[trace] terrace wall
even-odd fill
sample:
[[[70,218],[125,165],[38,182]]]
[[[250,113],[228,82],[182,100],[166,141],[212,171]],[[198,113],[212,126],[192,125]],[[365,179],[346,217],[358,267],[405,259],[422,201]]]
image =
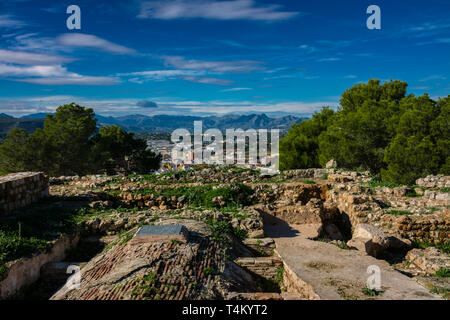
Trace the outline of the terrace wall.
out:
[[[42,172],[22,172],[20,173],[16,173],[0,176],[0,215],[16,209],[22,208],[31,204],[48,195],[49,194],[48,179]]]

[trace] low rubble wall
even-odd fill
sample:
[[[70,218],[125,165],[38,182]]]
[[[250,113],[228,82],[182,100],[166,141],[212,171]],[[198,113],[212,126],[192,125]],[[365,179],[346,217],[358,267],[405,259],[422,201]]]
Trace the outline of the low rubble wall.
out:
[[[49,194],[48,179],[42,172],[22,172],[20,173],[16,173],[0,176],[0,215],[29,205],[48,195]]]

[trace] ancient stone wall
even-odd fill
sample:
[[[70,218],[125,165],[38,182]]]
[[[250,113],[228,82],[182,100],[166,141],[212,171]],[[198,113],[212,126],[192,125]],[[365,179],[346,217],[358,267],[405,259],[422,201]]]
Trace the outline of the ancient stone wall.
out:
[[[320,298],[314,291],[311,285],[299,278],[295,272],[291,270],[289,266],[284,262],[283,285],[283,290],[293,293],[298,294],[302,299],[311,300],[320,300]]]
[[[41,268],[46,264],[50,262],[56,262],[61,261],[65,258],[67,250],[75,246],[79,240],[79,235],[72,236],[65,235],[52,243],[52,247],[49,252],[41,253],[29,258],[22,258],[8,263],[8,273],[6,278],[0,282],[0,300],[14,295],[20,292],[21,289],[33,283],[39,279],[41,272]]]
[[[258,275],[271,280],[276,280],[279,269],[283,264],[282,260],[278,257],[253,257],[249,258],[240,258],[235,261],[238,265],[245,268]]]
[[[416,180],[416,184],[421,187],[428,188],[449,188],[450,186],[450,176],[438,175],[436,176],[430,175],[426,177]]]
[[[244,240],[243,239],[243,244],[264,256],[272,256],[275,249],[275,243],[273,239],[271,238],[263,238],[259,239],[255,238],[248,238]]]
[[[321,179],[325,178],[324,174],[325,175],[329,173],[329,169],[324,169],[318,168],[316,169],[313,168],[309,169],[303,169],[289,170],[284,172],[286,178],[293,179]]]
[[[48,184],[48,178],[43,173],[29,172],[18,173],[10,174],[0,177],[0,215],[16,209],[24,207],[48,195],[49,191]]]

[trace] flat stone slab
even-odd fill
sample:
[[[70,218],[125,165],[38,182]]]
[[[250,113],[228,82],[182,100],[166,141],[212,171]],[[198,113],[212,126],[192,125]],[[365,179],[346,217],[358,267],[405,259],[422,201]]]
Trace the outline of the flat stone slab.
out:
[[[276,250],[286,265],[295,275],[298,279],[299,286],[307,286],[309,291],[313,291],[312,295],[319,299],[330,300],[341,300],[345,299],[354,300],[372,299],[381,300],[406,300],[441,299],[439,296],[432,294],[425,288],[412,279],[393,269],[386,261],[378,260],[359,251],[341,249],[334,245],[309,239],[298,230],[300,226],[279,223],[275,225],[266,225],[265,233],[274,239],[276,244]],[[366,281],[371,276],[367,272],[368,266],[376,266],[380,268],[380,276],[382,292],[379,296],[366,296],[361,290],[366,287]]]
[[[176,240],[178,241],[187,242],[188,238],[188,230],[182,225],[145,225],[140,228],[135,235],[133,239],[129,242],[133,244],[138,243],[149,242],[169,240]]]

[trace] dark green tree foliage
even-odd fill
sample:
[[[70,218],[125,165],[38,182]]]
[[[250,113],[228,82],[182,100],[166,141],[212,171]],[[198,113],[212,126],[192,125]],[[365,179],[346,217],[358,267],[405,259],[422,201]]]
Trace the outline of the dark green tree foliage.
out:
[[[319,160],[323,166],[327,161],[333,158],[344,168],[362,168],[369,169],[373,172],[379,172],[384,165],[384,152],[395,131],[395,126],[392,122],[399,111],[399,103],[406,94],[407,83],[399,81],[393,81],[380,85],[378,80],[370,80],[368,84],[358,84],[347,90],[343,94],[340,101],[341,105],[333,122],[319,138],[320,155]]]
[[[60,106],[53,115],[48,115],[42,130],[38,129],[29,136],[24,130],[15,129],[11,131],[0,146],[0,173],[27,171],[43,171],[52,176],[97,173],[105,171],[112,173],[118,171],[144,173],[158,168],[161,158],[148,150],[145,140],[135,138],[133,133],[129,133],[118,127],[100,128],[98,135],[97,133],[95,114],[92,109],[82,107],[74,103]]]
[[[14,128],[7,136],[7,137],[0,146],[0,173],[12,172],[16,171],[25,171],[29,169],[27,166],[28,163],[27,158],[29,157],[30,151],[27,152],[27,147],[28,135],[24,129],[20,129]]]
[[[147,148],[146,140],[134,138],[134,133],[125,131],[119,126],[113,125],[109,127],[101,127],[98,135],[94,137],[93,153],[94,158],[93,162],[97,164],[99,170],[106,170],[106,172],[111,174],[121,170],[127,172],[145,172],[151,169],[158,169],[161,159],[161,155],[157,155]]]
[[[419,177],[425,175],[439,173],[449,174],[448,166],[449,158],[449,116],[448,109],[450,98],[443,99],[437,104],[426,95],[421,97],[405,99],[404,103],[407,107],[401,117],[397,126],[396,135],[388,147],[384,160],[387,164],[387,169],[382,171],[382,175],[385,180],[394,181],[398,183],[411,184]]]
[[[60,106],[54,115],[47,115],[43,130],[37,130],[31,135],[33,139],[38,145],[37,151],[46,151],[45,154],[41,154],[37,159],[44,159],[46,163],[42,165],[48,166],[48,170],[50,174],[57,174],[68,175],[77,173],[80,174],[85,174],[89,172],[91,164],[89,162],[91,143],[90,137],[94,135],[96,128],[96,121],[94,111],[89,108],[85,108],[73,103],[72,104]]]
[[[334,111],[327,107],[324,107],[320,113],[315,113],[311,120],[306,120],[292,126],[286,136],[280,140],[280,170],[317,167],[319,166],[318,145],[318,137],[328,127],[330,120],[334,115]]]
[[[407,82],[392,81],[381,84],[379,80],[371,80],[366,84],[357,84],[343,93],[340,102],[341,106],[334,115],[328,117],[325,126],[314,126],[314,118],[294,126],[280,143],[280,169],[302,168],[323,166],[329,159],[336,159],[340,167],[369,170],[373,173],[381,173],[384,180],[400,183],[411,184],[419,177],[429,174],[449,174],[450,160],[450,96],[435,102],[426,95],[422,96],[406,95]],[[318,130],[311,130],[312,126]]]

